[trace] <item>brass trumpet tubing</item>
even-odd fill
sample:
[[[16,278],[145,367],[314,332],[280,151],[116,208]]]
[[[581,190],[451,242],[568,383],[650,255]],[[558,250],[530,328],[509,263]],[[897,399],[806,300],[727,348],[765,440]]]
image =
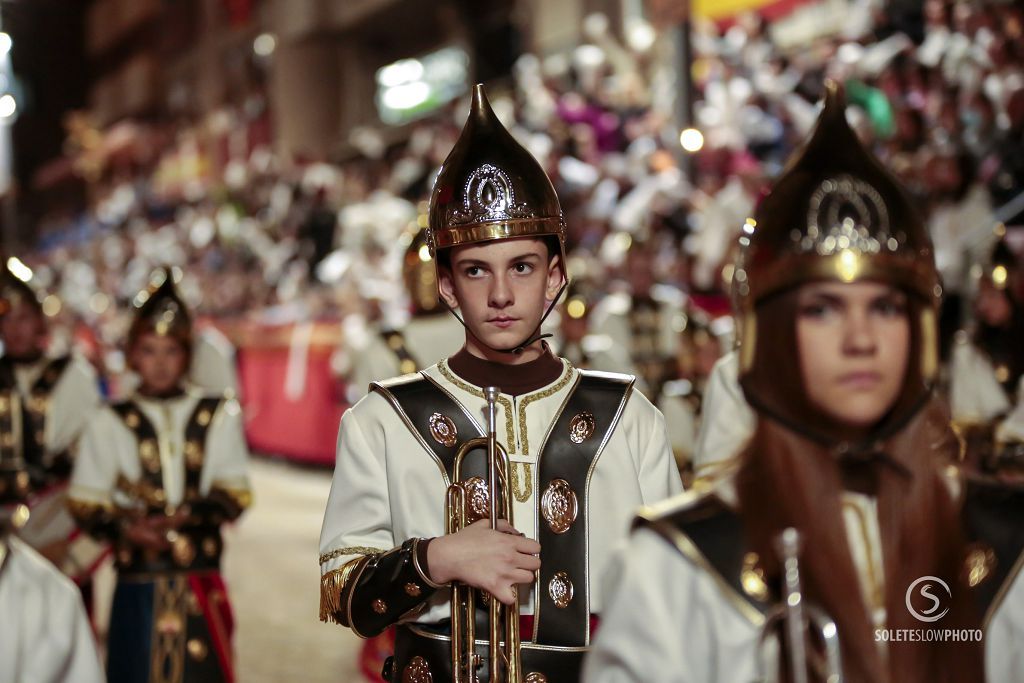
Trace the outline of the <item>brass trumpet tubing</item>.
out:
[[[783,560],[784,584],[784,602],[786,617],[785,628],[786,642],[792,664],[793,683],[808,683],[806,663],[807,659],[805,636],[806,623],[804,619],[803,600],[801,589],[798,559],[800,548],[800,537],[795,529],[789,528],[784,530],[777,542],[779,553]]]
[[[453,465],[452,482],[446,496],[446,534],[458,533],[466,526],[470,516],[471,493],[462,481],[462,467],[465,457],[474,450],[484,449],[487,459],[489,501],[487,511],[491,529],[496,529],[498,520],[503,518],[513,525],[512,501],[509,494],[510,464],[507,451],[496,439],[496,405],[499,392],[497,388],[489,387],[484,389],[486,402],[487,436],[468,440],[458,448]],[[489,601],[489,624],[488,635],[490,680],[494,683],[521,683],[521,666],[518,592],[513,585],[514,603],[507,608],[491,595]],[[451,588],[451,654],[452,680],[456,683],[478,683],[479,677],[476,672],[480,659],[476,654],[475,619],[477,590],[458,582],[453,582]]]
[[[758,681],[775,680],[768,675],[766,647],[777,626],[781,626],[781,646],[785,648],[790,666],[792,683],[809,683],[808,664],[814,669],[817,678],[827,683],[842,683],[843,679],[839,637],[834,621],[819,607],[813,604],[805,604],[800,577],[799,556],[802,544],[800,534],[795,528],[786,528],[775,540],[774,547],[782,563],[783,577],[782,602],[773,606],[768,612],[759,637],[757,651]],[[824,662],[807,649],[808,630],[820,637],[825,651]]]

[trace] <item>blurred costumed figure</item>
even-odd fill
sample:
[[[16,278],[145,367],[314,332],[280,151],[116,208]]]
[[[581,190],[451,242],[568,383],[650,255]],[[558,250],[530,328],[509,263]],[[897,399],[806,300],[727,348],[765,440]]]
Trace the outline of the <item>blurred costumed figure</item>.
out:
[[[102,557],[102,548],[87,537],[80,537],[66,506],[67,488],[78,438],[99,407],[101,400],[95,371],[86,360],[76,355],[51,356],[48,352],[49,334],[48,321],[41,305],[47,294],[34,283],[31,270],[16,258],[9,258],[0,274],[0,338],[3,342],[3,354],[0,358],[0,503],[24,502],[32,510],[28,521],[18,532],[19,536],[81,585],[88,600],[90,574]]]
[[[1019,521],[1024,505],[1024,490],[958,471],[959,446],[942,403],[932,395],[938,376],[938,276],[928,234],[900,186],[860,144],[847,123],[841,89],[829,83],[824,111],[814,132],[757,210],[757,229],[746,236],[741,262],[739,383],[757,418],[741,453],[707,491],[666,502],[641,514],[631,543],[605,578],[610,602],[584,675],[587,682],[630,681],[843,680],[852,683],[962,681],[1024,681],[1016,644],[1024,635],[1024,581],[1019,574],[1024,540]],[[932,615],[927,591],[915,591],[923,576],[949,588],[935,627],[962,635],[948,640],[882,639],[879,634],[923,627],[916,615]],[[836,656],[824,667],[823,638],[832,643]],[[803,619],[816,612],[828,617],[808,625]]]
[[[634,389],[632,376],[579,370],[549,350],[540,329],[565,288],[565,225],[557,194],[540,165],[501,125],[478,84],[464,131],[443,165],[430,202],[428,248],[434,258],[439,294],[464,324],[464,345],[457,353],[420,372],[379,382],[342,417],[334,477],[321,532],[321,620],[342,624],[364,638],[396,626],[395,652],[382,677],[388,681],[452,681],[450,588],[454,581],[490,593],[491,600],[518,607],[520,619],[509,624],[521,634],[522,680],[576,681],[601,608],[589,577],[601,574],[612,547],[622,539],[634,507],[682,490],[667,442],[662,415]],[[460,443],[481,434],[481,412],[488,404],[485,389],[493,387],[494,440],[508,455],[500,476],[506,505],[493,521],[479,506],[456,513],[467,520],[459,529],[447,529],[444,503],[451,480],[473,487],[473,501],[488,496],[484,457],[467,458],[458,478],[455,462]],[[467,656],[488,666],[488,655],[478,641],[466,644]]]
[[[994,471],[1002,466],[999,461],[1018,461],[1018,467],[1024,465],[1024,307],[1013,291],[1021,275],[1018,259],[1004,239],[999,239],[985,263],[981,264],[974,304],[974,323],[972,329],[960,331],[956,336],[950,364],[950,405],[954,422],[966,439],[973,466]]]
[[[348,380],[353,395],[360,397],[366,394],[371,382],[414,372],[430,366],[457,351],[464,341],[464,329],[450,313],[438,296],[435,266],[426,241],[426,229],[405,235],[408,243],[403,256],[402,265],[403,280],[410,303],[410,319],[400,327],[373,327],[362,343],[352,350]]]
[[[649,245],[631,240],[623,261],[627,290],[610,293],[596,305],[590,319],[590,328],[593,333],[607,335],[616,347],[628,350],[632,367],[619,369],[635,374],[638,379],[638,387],[654,401],[660,393],[662,385],[672,377],[680,343],[680,332],[684,327],[686,296],[675,287],[656,283],[655,256]]]
[[[165,681],[233,681],[232,614],[220,568],[222,548],[221,525],[236,519],[249,504],[248,457],[238,402],[223,394],[203,394],[184,388],[193,344],[192,320],[168,268],[155,272],[148,287],[135,298],[135,317],[125,345],[130,364],[142,382],[130,399],[108,406],[95,417],[83,436],[72,479],[70,505],[81,526],[96,537],[109,540],[113,546],[118,577],[111,615],[108,642],[108,680],[112,682]]]
[[[723,344],[716,332],[714,322],[701,310],[690,304],[680,333],[680,341],[673,374],[669,380],[664,383],[655,403],[665,416],[670,442],[685,486],[689,488],[694,480],[694,468],[693,457],[704,406],[704,395],[715,363],[722,355]]]

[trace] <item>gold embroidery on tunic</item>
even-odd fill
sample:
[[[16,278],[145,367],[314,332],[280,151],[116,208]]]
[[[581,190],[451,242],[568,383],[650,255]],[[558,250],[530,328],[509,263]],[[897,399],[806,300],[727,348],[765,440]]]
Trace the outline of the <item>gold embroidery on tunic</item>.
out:
[[[515,454],[515,434],[514,429],[512,403],[506,396],[498,395],[498,401],[502,406],[505,417],[506,427],[506,448],[510,454]],[[462,390],[483,399],[483,394],[482,390],[463,381],[454,374],[449,368],[446,359],[438,364],[438,368],[442,375],[447,380]]]
[[[514,496],[517,501],[521,503],[527,502],[530,498],[533,492],[532,473],[532,468],[530,463],[524,463],[510,462],[511,488]],[[521,488],[519,474],[519,465],[522,465],[524,472],[525,484],[525,488]]]
[[[563,373],[557,382],[546,389],[524,396],[519,404],[518,417],[519,430],[522,440],[522,454],[529,454],[529,445],[527,423],[525,410],[531,403],[548,397],[556,393],[566,386],[573,378],[573,365],[563,358]],[[505,413],[507,440],[506,446],[510,454],[517,453],[513,417],[512,403],[506,396],[499,396],[498,399]],[[483,399],[482,390],[463,381],[454,374],[448,366],[447,361],[442,361],[438,366],[439,371],[450,382],[466,392]]]
[[[519,410],[519,425],[522,436],[523,444],[523,454],[530,454],[527,426],[526,413],[526,408],[535,401],[547,398],[556,393],[566,386],[573,378],[572,365],[567,361],[563,359],[564,368],[563,374],[557,383],[548,388],[538,392],[525,396],[520,403]]]

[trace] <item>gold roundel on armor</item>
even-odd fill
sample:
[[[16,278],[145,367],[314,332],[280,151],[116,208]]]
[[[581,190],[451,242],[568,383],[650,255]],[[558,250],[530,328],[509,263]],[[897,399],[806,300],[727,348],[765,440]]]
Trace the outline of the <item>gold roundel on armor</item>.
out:
[[[569,429],[569,433],[571,441],[576,444],[580,444],[592,435],[595,429],[596,425],[594,417],[591,413],[585,411],[574,416],[570,422]]]
[[[201,426],[205,427],[210,423],[212,416],[211,411],[204,409],[198,413],[197,418],[197,423]]]
[[[387,605],[385,601],[381,599],[376,599],[370,604],[374,612],[382,616],[387,610]]]
[[[30,484],[30,475],[24,471],[19,471],[15,476],[15,486],[16,492],[20,495],[24,495],[28,491]]]
[[[432,683],[433,680],[429,665],[423,657],[419,656],[415,656],[404,668],[402,674],[402,683]]]
[[[24,504],[16,504],[11,512],[9,512],[9,528],[16,531],[24,527],[30,518],[31,514],[29,507]],[[0,560],[2,560],[3,553],[0,551]]]
[[[422,591],[420,586],[418,584],[411,582],[405,584],[404,589],[406,594],[412,597],[416,597],[420,596]]]
[[[390,349],[396,351],[402,348],[403,344],[402,338],[397,334],[392,334],[387,337],[387,344]]]
[[[547,678],[544,674],[537,672],[530,672],[524,680],[524,683],[547,683]]]
[[[204,661],[208,653],[208,647],[203,641],[197,638],[194,638],[187,641],[187,649],[190,657],[195,661]]]
[[[126,549],[122,549],[117,552],[117,559],[118,563],[124,566],[131,564],[132,558],[132,554],[130,550]]]
[[[750,552],[744,556],[741,574],[741,584],[744,591],[753,598],[760,601],[767,600],[769,592],[763,569],[759,565],[759,557],[756,553]]]
[[[466,480],[462,484],[466,491],[467,511],[468,522],[471,523],[481,519],[489,517],[489,504],[490,502],[488,484],[480,477],[472,477]]]
[[[400,362],[400,372],[403,374],[410,374],[416,372],[416,364],[414,360],[409,359],[405,359]]]
[[[548,591],[549,595],[556,607],[565,609],[573,599],[574,587],[566,572],[558,572],[553,576],[548,585]]]
[[[188,613],[193,616],[198,616],[202,614],[202,608],[197,596],[191,591],[189,591],[186,600],[186,606]]]
[[[196,553],[195,547],[192,541],[188,536],[176,534],[173,537],[168,539],[171,543],[172,558],[177,566],[181,567],[187,567],[194,561]]]
[[[453,421],[449,418],[441,413],[435,412],[429,418],[429,428],[432,438],[438,443],[448,448],[452,447],[457,443],[458,435],[457,429]]]
[[[212,537],[205,537],[201,545],[204,556],[211,558],[216,557],[219,549],[219,544],[216,538]]]
[[[187,467],[191,469],[196,469],[200,468],[203,462],[203,451],[201,445],[195,441],[187,441],[184,448],[186,463]]]
[[[129,412],[125,418],[125,422],[128,427],[134,429],[138,427],[140,423],[140,418],[138,414],[134,412]]]
[[[48,399],[44,396],[32,396],[28,401],[28,406],[29,411],[37,413],[45,413],[48,406]]]
[[[542,495],[540,507],[542,515],[552,531],[557,534],[562,534],[569,530],[576,519],[578,514],[578,501],[576,495],[567,481],[563,479],[554,479],[549,484]]]
[[[1008,381],[1010,376],[1010,371],[1007,365],[1003,364],[999,364],[995,369],[995,375],[997,382],[1004,383]]]
[[[8,432],[3,434],[0,438],[0,445],[4,448],[13,448],[15,440],[13,434]]]
[[[997,559],[992,548],[979,544],[973,544],[965,559],[965,568],[968,585],[973,588],[981,584],[991,575],[997,564]]]

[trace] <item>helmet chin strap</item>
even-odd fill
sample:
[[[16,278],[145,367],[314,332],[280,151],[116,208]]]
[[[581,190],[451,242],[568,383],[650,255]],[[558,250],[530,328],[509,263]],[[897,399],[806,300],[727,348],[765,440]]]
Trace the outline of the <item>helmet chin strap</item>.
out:
[[[481,345],[494,352],[515,355],[519,355],[528,347],[536,342],[554,336],[549,333],[541,334],[540,331],[543,324],[559,301],[570,283],[566,279],[535,328],[526,340],[513,347],[507,348],[497,348],[488,344],[475,335],[473,335]],[[445,305],[455,318],[459,321],[469,334],[474,334],[457,310],[451,307],[445,301]]]

